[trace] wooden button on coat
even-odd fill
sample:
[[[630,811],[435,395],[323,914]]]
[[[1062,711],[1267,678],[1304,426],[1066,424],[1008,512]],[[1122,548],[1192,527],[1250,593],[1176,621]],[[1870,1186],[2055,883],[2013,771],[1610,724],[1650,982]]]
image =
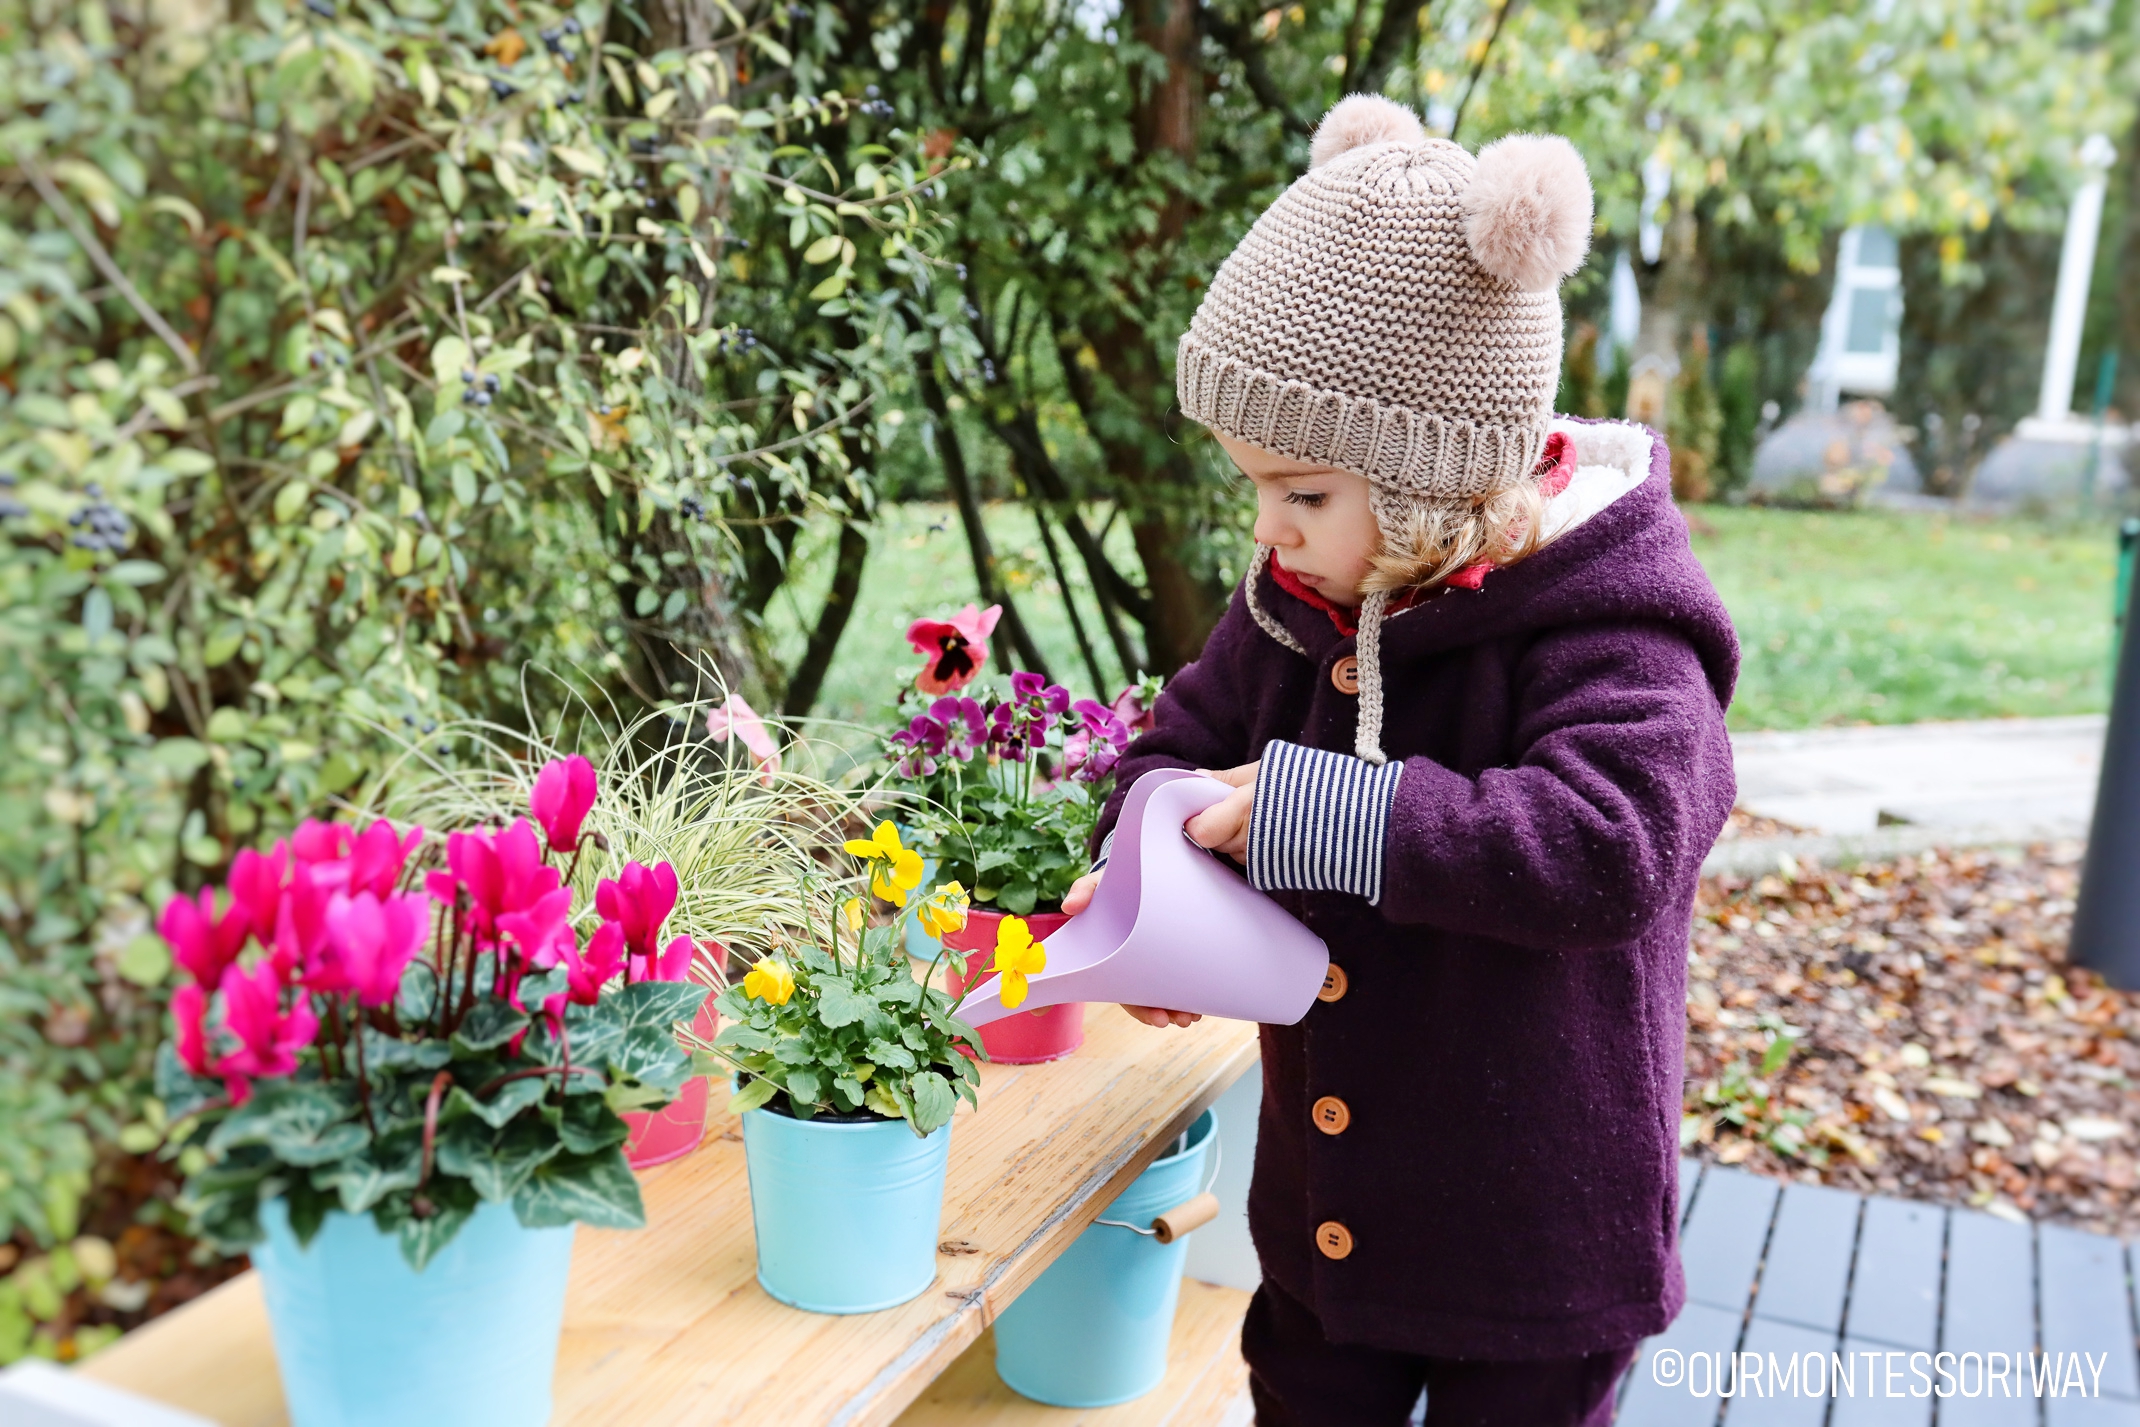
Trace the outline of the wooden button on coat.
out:
[[[1341,999],[1346,995],[1349,984],[1348,977],[1341,967],[1333,963],[1328,966],[1325,977],[1317,993],[1317,999],[1324,1002],[1334,1002]]]
[[[1335,1221],[1328,1221],[1318,1226],[1315,1232],[1317,1247],[1324,1256],[1333,1260],[1343,1260],[1353,1251],[1353,1240],[1347,1228],[1342,1224]]]
[[[1334,1136],[1346,1130],[1350,1121],[1350,1111],[1345,1102],[1335,1096],[1326,1096],[1317,1100],[1311,1108],[1311,1119],[1317,1129],[1326,1134]]]
[[[1334,687],[1340,692],[1347,695],[1357,695],[1360,687],[1359,662],[1356,656],[1346,655],[1333,664],[1330,677]]]

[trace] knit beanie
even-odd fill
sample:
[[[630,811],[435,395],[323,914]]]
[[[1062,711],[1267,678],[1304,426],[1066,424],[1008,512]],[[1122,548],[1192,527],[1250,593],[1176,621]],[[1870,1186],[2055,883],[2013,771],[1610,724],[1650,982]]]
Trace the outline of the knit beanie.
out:
[[[1177,393],[1182,412],[1213,430],[1288,458],[1345,469],[1365,477],[1385,548],[1401,551],[1415,504],[1486,498],[1529,477],[1544,447],[1559,375],[1563,322],[1556,285],[1579,268],[1588,249],[1593,209],[1587,170],[1571,143],[1557,136],[1512,135],[1473,155],[1452,141],[1428,137],[1412,111],[1380,96],[1354,95],[1333,106],[1313,137],[1310,169],[1271,205],[1222,264],[1178,346]],[[1389,596],[1376,591],[1362,602],[1358,640],[1361,708],[1356,752],[1381,764],[1379,632]],[[1302,646],[1259,606],[1254,588],[1272,552],[1260,545],[1247,577],[1247,599],[1260,627],[1291,649]]]

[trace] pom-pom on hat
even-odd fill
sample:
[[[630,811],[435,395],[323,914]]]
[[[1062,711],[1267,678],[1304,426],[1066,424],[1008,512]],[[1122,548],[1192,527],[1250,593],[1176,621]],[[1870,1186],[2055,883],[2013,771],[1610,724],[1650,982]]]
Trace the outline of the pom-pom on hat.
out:
[[[1412,110],[1380,96],[1352,95],[1331,108],[1312,138],[1311,167],[1263,213],[1218,271],[1178,348],[1177,393],[1182,412],[1214,430],[1286,457],[1351,470],[1372,482],[1371,501],[1387,547],[1403,542],[1415,503],[1479,499],[1513,486],[1531,474],[1545,445],[1561,360],[1563,323],[1556,285],[1580,267],[1587,252],[1594,207],[1587,171],[1575,147],[1557,136],[1511,135],[1473,155],[1452,141],[1427,136]],[[1380,689],[1375,653],[1386,595],[1370,594],[1361,610],[1361,755],[1379,763]],[[1256,605],[1255,583],[1270,555],[1260,548],[1247,580],[1251,610],[1275,639],[1296,643]]]

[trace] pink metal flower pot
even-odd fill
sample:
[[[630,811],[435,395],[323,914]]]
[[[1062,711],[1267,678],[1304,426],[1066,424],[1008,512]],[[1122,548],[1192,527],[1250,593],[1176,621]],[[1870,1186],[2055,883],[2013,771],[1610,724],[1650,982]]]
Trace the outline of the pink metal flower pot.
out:
[[[710,1084],[705,1076],[694,1076],[685,1081],[676,1099],[658,1111],[626,1112],[623,1117],[631,1129],[625,1148],[630,1167],[640,1169],[663,1164],[691,1153],[703,1140]],[[693,1035],[710,1042],[718,1032],[719,1018],[714,1008],[711,988],[692,1024]]]
[[[1010,1064],[1044,1063],[1071,1055],[1083,1042],[1084,1004],[1070,1001],[1010,1012],[980,1030],[981,1042],[992,1062]],[[997,933],[1004,913],[976,910],[969,913],[966,928],[945,938],[945,946],[968,956],[966,977],[947,965],[947,989],[955,998],[967,985],[980,983],[993,973]],[[1072,920],[1061,913],[1035,913],[1025,919],[1035,940],[1045,941]]]
[[[1232,864],[1195,845],[1183,832],[1184,821],[1229,795],[1229,785],[1181,770],[1155,770],[1138,779],[1124,803],[1106,875],[1088,908],[1047,939],[1046,969],[1030,979],[1027,999],[1015,1014],[1001,1006],[998,977],[983,986],[960,1008],[959,1018],[980,1029],[1041,1007],[1072,1002],[1119,1002],[1271,1024],[1296,1024],[1313,1006],[1330,961],[1323,941],[1249,883]]]

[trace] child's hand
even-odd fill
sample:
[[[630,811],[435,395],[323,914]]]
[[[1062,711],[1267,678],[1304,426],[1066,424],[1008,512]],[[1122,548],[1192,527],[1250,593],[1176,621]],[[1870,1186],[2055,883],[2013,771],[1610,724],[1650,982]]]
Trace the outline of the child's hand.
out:
[[[1121,1008],[1135,1019],[1145,1024],[1158,1028],[1165,1028],[1170,1026],[1187,1027],[1201,1020],[1201,1016],[1197,1014],[1136,1005],[1122,1004]]]
[[[1200,846],[1223,853],[1245,864],[1247,852],[1247,841],[1258,763],[1252,763],[1226,770],[1198,770],[1201,774],[1231,785],[1236,790],[1223,801],[1193,816],[1183,825],[1189,837]]]
[[[1100,883],[1104,869],[1099,869],[1087,873],[1076,880],[1063,898],[1062,911],[1067,915],[1074,916],[1087,908]]]

